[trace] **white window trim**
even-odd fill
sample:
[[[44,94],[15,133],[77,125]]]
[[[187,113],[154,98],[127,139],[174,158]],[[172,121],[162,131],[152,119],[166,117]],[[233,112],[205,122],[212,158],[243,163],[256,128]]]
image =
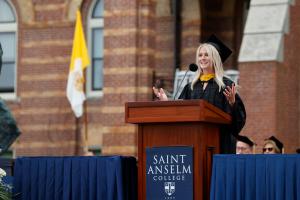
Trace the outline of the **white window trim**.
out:
[[[97,1],[98,0],[94,0],[89,10],[88,15],[87,31],[88,35],[88,48],[90,53],[92,53],[92,28],[104,28],[104,18],[94,19],[91,18],[93,10]],[[96,98],[103,97],[103,90],[95,91],[92,90],[91,80],[92,78],[92,70],[91,66],[88,66],[86,72],[86,94],[87,98]],[[91,54],[90,55],[91,57]]]
[[[15,101],[13,100],[18,100],[17,95],[17,77],[18,62],[17,64],[18,58],[18,37],[17,24],[18,24],[16,12],[14,5],[9,1],[6,1],[11,7],[16,20],[14,23],[10,22],[11,23],[0,23],[0,33],[5,32],[14,32],[16,37],[15,40],[16,44],[15,51],[16,49],[15,56],[15,67],[14,88],[14,92],[4,93],[0,93],[0,97],[4,99],[5,100],[10,100]]]

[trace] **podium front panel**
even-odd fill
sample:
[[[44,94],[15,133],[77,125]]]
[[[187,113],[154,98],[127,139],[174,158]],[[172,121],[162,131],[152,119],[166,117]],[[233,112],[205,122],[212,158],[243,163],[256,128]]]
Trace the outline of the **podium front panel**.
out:
[[[146,148],[151,147],[180,146],[192,146],[194,158],[193,157],[194,179],[194,199],[208,199],[209,195],[209,191],[212,155],[219,152],[219,129],[217,125],[212,123],[195,122],[183,123],[179,122],[177,123],[159,123],[141,124],[139,125],[138,140],[139,145],[138,154],[139,160],[138,164],[139,176],[139,199],[146,199]]]

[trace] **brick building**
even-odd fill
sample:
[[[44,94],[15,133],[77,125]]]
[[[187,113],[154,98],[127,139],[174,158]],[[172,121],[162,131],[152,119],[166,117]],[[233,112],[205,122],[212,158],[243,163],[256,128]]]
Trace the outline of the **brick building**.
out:
[[[300,144],[299,113],[300,109],[299,88],[299,57],[297,51],[300,41],[300,27],[298,22],[300,17],[300,0],[225,0],[188,0],[182,1],[172,0],[27,0],[0,0],[0,19],[0,41],[4,49],[4,65],[0,80],[0,92],[15,115],[22,133],[12,148],[17,156],[26,155],[71,155],[78,154],[78,147],[87,146],[91,149],[100,149],[103,154],[137,155],[136,126],[124,123],[124,103],[128,101],[145,101],[152,100],[152,86],[158,80],[169,92],[173,93],[173,82],[176,69],[184,69],[195,60],[195,51],[199,43],[214,32],[234,50],[233,56],[225,64],[225,69],[239,69],[240,75],[241,95],[245,103],[248,116],[247,123],[242,133],[250,136],[261,146],[262,140],[271,134],[275,135],[285,143],[287,152],[293,152]],[[76,13],[77,8],[80,8],[92,63],[86,73],[86,90],[87,98],[84,116],[76,121],[66,97],[66,86],[69,67]]]

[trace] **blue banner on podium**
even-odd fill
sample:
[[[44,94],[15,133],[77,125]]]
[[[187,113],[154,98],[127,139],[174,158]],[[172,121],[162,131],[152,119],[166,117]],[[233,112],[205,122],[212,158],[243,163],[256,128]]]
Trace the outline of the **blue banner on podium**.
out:
[[[193,200],[193,147],[181,146],[171,147],[155,147],[146,149],[146,200],[182,200],[180,199],[189,200]]]

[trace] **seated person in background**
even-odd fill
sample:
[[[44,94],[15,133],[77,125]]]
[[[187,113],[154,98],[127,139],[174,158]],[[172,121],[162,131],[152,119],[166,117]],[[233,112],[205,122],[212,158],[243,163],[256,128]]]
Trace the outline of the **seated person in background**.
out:
[[[266,139],[264,145],[263,150],[263,154],[282,154],[283,152],[283,143],[279,141],[276,137],[272,136],[270,138]]]
[[[253,154],[255,153],[254,148],[256,144],[253,141],[247,137],[245,136],[240,135],[236,136],[237,143],[236,144],[236,154]]]

